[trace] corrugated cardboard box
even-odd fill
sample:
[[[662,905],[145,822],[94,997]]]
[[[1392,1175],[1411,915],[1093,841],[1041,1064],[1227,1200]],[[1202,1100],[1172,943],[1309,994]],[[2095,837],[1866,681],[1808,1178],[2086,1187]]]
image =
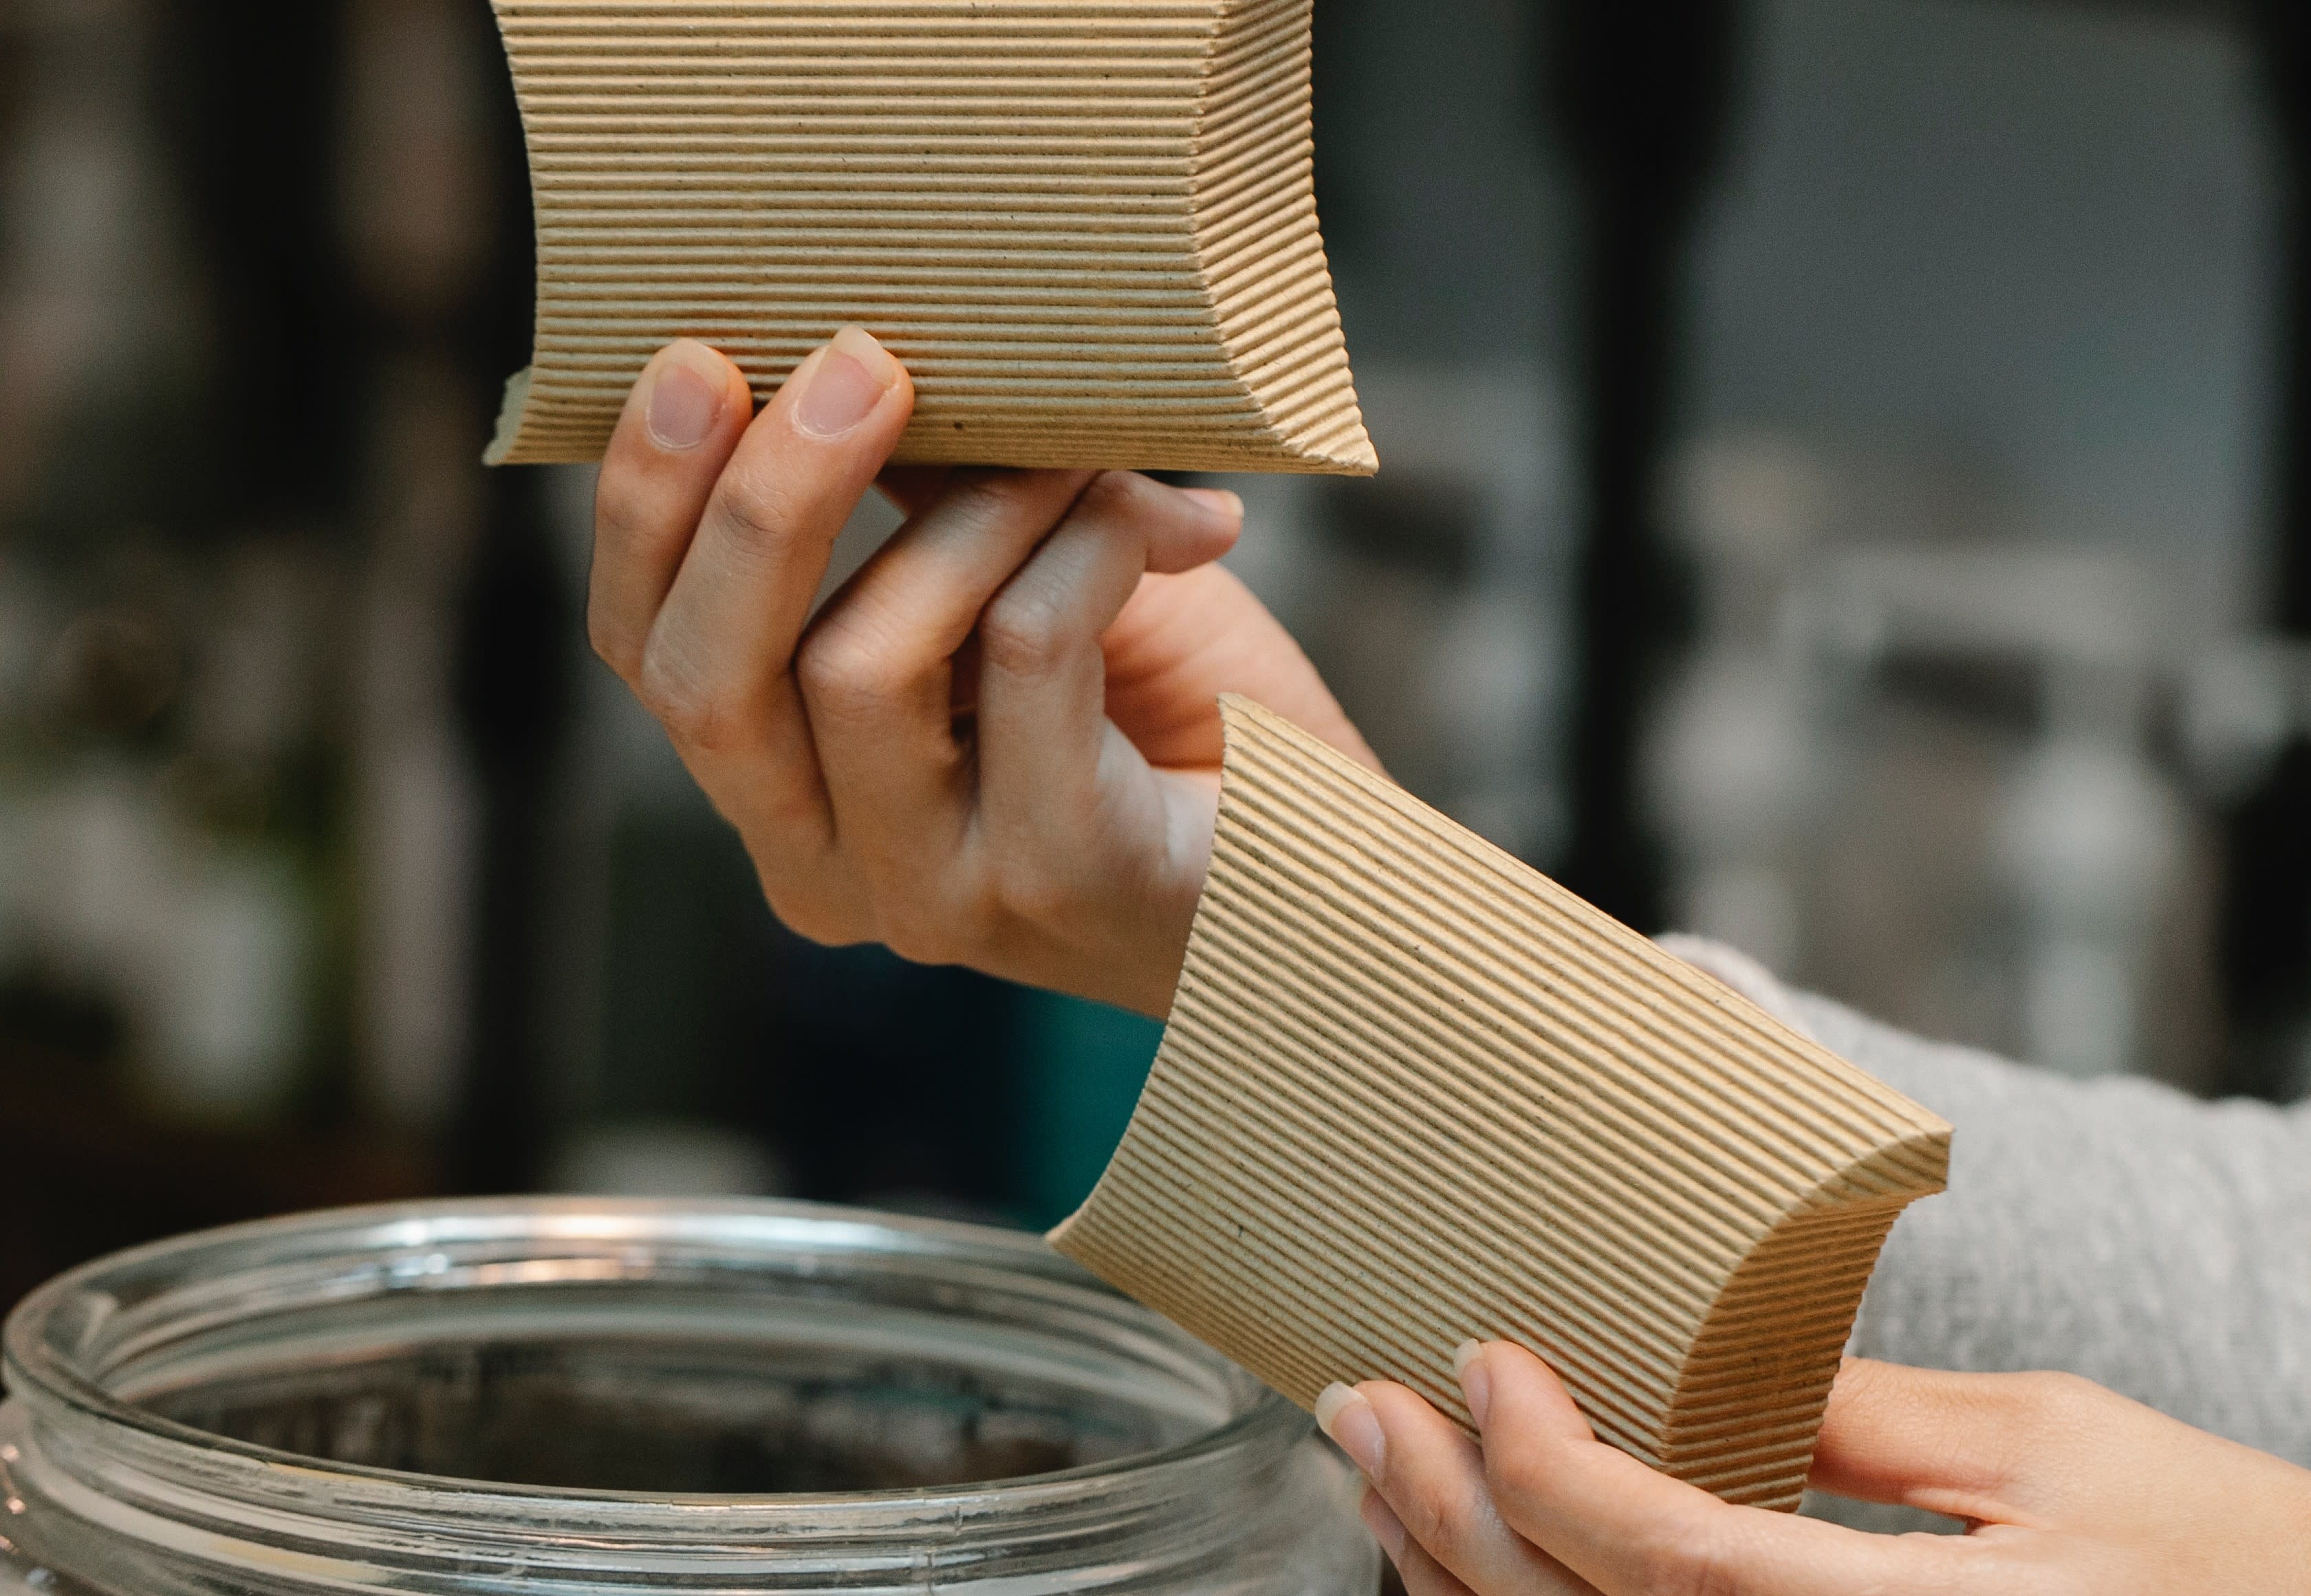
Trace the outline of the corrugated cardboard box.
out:
[[[1356,403],[1313,203],[1307,0],[494,0],[527,134],[538,234],[538,308],[534,363],[510,383],[492,462],[585,460],[600,456],[629,388],[654,351],[680,336],[702,338],[738,362],[761,399],[843,324],[863,324],[908,363],[920,398],[899,459],[985,465],[1370,473],[1377,463]]]
[[[1109,1171],[1053,1244],[1231,1356],[1304,1406],[1330,1382],[1395,1377],[1466,1423],[1452,1354],[1468,1338],[1516,1339],[1553,1365],[1603,1439],[1731,1501],[1791,1508],[1801,1496],[1831,1382],[1882,1241],[1902,1207],[1944,1183],[1950,1128],[1529,868],[1271,713],[1232,700],[1217,850],[1171,1023],[1142,1101]]]

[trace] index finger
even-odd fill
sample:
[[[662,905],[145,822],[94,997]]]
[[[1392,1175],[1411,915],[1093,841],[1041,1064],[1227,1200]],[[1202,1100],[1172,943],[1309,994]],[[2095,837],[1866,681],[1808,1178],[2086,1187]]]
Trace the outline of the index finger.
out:
[[[636,682],[651,627],[681,564],[718,476],[754,414],[746,379],[733,362],[701,342],[684,338],[658,352],[634,387],[606,449],[597,479],[594,554],[589,578],[589,632],[597,652],[629,685]]]
[[[807,360],[746,431],[720,475],[651,632],[642,665],[642,693],[671,734],[693,772],[726,815],[755,841],[765,828],[807,820],[823,833],[829,823],[805,713],[792,675],[793,656],[836,536],[899,440],[912,409],[912,387],[899,363],[862,329],[848,327]]]

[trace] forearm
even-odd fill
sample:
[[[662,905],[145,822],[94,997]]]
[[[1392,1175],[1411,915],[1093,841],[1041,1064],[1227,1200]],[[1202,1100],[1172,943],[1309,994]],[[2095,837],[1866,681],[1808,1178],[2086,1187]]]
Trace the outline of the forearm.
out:
[[[2202,1102],[2138,1079],[2081,1083],[2020,1068],[1975,1051],[1914,1039],[1817,997],[1789,992],[1737,955],[1682,943],[1676,949],[1879,1078],[1940,1112],[1957,1128],[1949,1191],[1912,1208],[1897,1225],[1856,1325],[1857,1355],[1958,1371],[2058,1369],[2080,1374],[2200,1427],[2302,1463],[2311,1463],[2311,1111]]]

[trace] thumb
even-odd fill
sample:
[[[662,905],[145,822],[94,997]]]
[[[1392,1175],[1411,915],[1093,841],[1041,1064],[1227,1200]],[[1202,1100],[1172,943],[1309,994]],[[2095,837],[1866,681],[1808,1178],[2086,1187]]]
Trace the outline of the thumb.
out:
[[[1108,714],[1156,767],[1218,769],[1223,741],[1214,701],[1223,693],[1242,693],[1372,770],[1381,769],[1377,759],[1292,636],[1232,571],[1209,563],[1191,571],[1146,579],[1102,641],[1108,666]]]
[[[1809,1481],[1817,1489],[1857,1500],[1911,1506],[1982,1523],[2032,1522],[2028,1463],[2043,1435],[2045,1389],[2056,1377],[2033,1374],[1959,1374],[1848,1358],[1833,1388]]]

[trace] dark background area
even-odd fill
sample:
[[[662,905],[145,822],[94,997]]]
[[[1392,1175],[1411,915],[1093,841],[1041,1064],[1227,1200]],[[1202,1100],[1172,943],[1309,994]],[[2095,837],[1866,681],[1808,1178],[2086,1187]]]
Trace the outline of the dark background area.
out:
[[[2022,0],[1317,1],[1320,196],[1382,477],[1241,482],[1253,515],[1237,567],[1299,634],[1401,781],[1644,929],[1698,929],[1890,1019],[2080,1075],[2142,1072],[2200,1091],[2294,1098],[2311,1078],[2311,453],[2304,217],[2311,31],[2293,5]],[[518,123],[484,0],[0,0],[0,1302],[92,1252],[201,1225],[340,1201],[533,1189],[785,1194],[1046,1224],[1087,1190],[1129,1108],[1156,1029],[1094,1007],[791,938],[764,911],[741,851],[582,640],[589,474],[478,467],[500,383],[528,358],[531,243]],[[889,528],[864,512],[850,556]]]

